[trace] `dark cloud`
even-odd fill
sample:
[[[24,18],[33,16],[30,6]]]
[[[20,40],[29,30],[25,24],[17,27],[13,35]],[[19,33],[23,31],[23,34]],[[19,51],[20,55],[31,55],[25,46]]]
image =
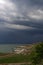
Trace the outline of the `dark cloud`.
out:
[[[30,43],[39,41],[43,41],[43,30],[39,30],[35,29],[37,30],[15,30],[9,31],[5,31],[2,33],[1,31],[0,36],[0,42],[10,43],[14,42],[12,43]]]
[[[13,43],[11,42],[16,43],[30,43],[34,42],[43,41],[43,0],[2,0],[5,2],[1,2],[0,0],[1,5],[0,3],[0,42],[3,42],[8,43],[6,42]]]
[[[19,6],[24,5],[26,5],[28,7],[33,5],[34,6],[38,6],[36,7],[40,6],[38,7],[43,7],[43,0],[11,0],[14,4],[14,2],[18,4],[16,5],[21,5]]]
[[[11,22],[11,24],[17,24],[18,25],[19,24],[20,25],[30,26],[30,27],[36,28],[36,29],[43,29],[43,21],[38,22],[34,20],[34,21],[13,21],[13,22]],[[35,21],[35,22],[34,21]]]
[[[43,6],[43,0],[30,0],[32,4],[37,6],[38,5],[39,6]]]

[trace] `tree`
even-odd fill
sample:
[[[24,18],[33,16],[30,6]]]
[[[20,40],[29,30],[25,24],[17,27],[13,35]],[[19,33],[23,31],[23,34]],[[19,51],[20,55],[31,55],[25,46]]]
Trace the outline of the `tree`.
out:
[[[36,64],[40,63],[43,58],[43,43],[40,43],[35,46],[35,51],[32,52],[32,61],[33,65],[37,65]]]

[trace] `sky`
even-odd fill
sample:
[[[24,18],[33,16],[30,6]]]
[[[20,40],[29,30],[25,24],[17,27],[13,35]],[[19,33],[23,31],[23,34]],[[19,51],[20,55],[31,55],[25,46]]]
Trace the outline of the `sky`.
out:
[[[3,43],[7,43],[5,44],[10,43],[12,44],[13,42],[14,44],[19,43],[25,43],[23,44],[28,43],[40,42],[43,41],[43,0],[0,0],[0,44]]]

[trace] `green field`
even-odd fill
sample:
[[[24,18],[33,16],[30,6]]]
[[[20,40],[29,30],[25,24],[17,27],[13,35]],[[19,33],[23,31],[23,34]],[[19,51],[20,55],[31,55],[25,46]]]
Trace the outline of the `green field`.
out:
[[[29,62],[30,60],[30,59],[29,55],[24,55],[20,54],[18,55],[14,55],[10,57],[8,57],[0,58],[0,63],[18,63],[25,62]]]

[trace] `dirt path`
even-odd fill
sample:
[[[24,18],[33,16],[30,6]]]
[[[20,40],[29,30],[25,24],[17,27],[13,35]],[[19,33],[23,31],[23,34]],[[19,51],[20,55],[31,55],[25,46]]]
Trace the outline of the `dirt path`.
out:
[[[25,64],[25,65],[29,64],[30,65],[30,63],[2,63],[4,64],[0,64],[1,65],[21,65]]]
[[[0,57],[0,58],[9,57],[16,55],[14,53],[12,54],[8,54],[1,56]]]

